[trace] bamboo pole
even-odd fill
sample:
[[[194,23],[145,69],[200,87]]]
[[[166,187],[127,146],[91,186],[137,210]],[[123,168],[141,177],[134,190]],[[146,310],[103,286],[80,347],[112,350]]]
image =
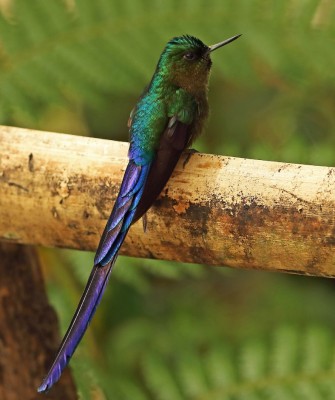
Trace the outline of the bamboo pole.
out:
[[[168,184],[147,215],[147,232],[143,232],[142,225],[139,221],[132,227],[120,253],[134,256],[246,268],[274,270],[301,274],[334,277],[335,273],[335,168],[281,163],[201,154],[194,154],[183,169],[184,155]],[[2,126],[0,130],[0,239],[8,242],[92,250],[96,249],[102,231],[113,205],[127,161],[128,144],[105,140],[21,129]]]

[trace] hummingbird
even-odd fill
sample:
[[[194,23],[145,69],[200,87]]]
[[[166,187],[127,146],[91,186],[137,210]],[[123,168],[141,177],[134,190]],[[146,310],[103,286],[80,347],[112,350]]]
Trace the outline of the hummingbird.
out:
[[[48,373],[39,387],[37,392],[46,392],[58,381],[83,336],[104,292],[120,248],[131,225],[145,215],[164,187],[172,173],[183,151],[187,149],[201,132],[208,114],[208,83],[212,63],[211,53],[237,39],[240,35],[236,35],[219,43],[209,46],[205,45],[200,39],[190,35],[185,35],[171,38],[161,54],[151,81],[142,94],[130,115],[128,122],[130,136],[129,159],[117,198],[100,240],[94,261],[94,265],[76,311]]]

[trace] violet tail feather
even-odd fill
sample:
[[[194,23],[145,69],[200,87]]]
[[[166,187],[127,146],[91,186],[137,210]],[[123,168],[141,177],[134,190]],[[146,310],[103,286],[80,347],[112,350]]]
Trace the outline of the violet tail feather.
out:
[[[67,331],[61,344],[56,357],[47,375],[38,389],[38,392],[44,392],[49,390],[55,382],[57,382],[60,377],[63,370],[68,363],[85,332],[90,321],[101,298],[109,278],[115,259],[112,262],[102,267],[99,265],[94,266],[76,312]]]
[[[123,242],[136,213],[136,208],[141,198],[150,167],[150,164],[140,166],[136,164],[131,160],[127,166],[121,186],[120,191],[101,239],[95,258],[93,268],[82,296],[74,316],[66,333],[53,363],[47,375],[38,389],[38,392],[47,392],[60,377],[63,370],[69,362],[75,350],[83,336],[94,314],[106,287],[111,271],[116,259],[119,249]]]

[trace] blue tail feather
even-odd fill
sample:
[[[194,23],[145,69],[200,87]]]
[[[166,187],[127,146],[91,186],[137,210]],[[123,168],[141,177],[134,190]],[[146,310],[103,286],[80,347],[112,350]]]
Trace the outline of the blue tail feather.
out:
[[[136,165],[133,161],[129,161],[118,196],[100,242],[95,258],[93,268],[75,314],[61,344],[55,359],[47,375],[38,389],[38,392],[44,392],[50,389],[53,384],[59,379],[62,372],[68,363],[85,332],[89,323],[95,312],[106,286],[119,249],[123,242],[134,217],[136,211],[136,207],[143,193],[144,186],[150,169],[150,164],[142,166]]]
[[[122,221],[122,227],[126,221],[129,228],[133,218],[133,214],[130,219],[130,210],[134,200],[137,201],[137,197],[141,197],[148,174],[150,168],[150,164],[142,166],[137,165],[132,161],[130,161],[127,167],[117,200],[108,221],[104,231],[94,260],[95,264],[101,263],[100,264],[105,265],[108,261],[104,259],[106,255],[112,251],[117,252],[122,242],[117,246],[116,244],[113,230],[119,222],[117,223],[114,221]],[[131,199],[131,202],[124,202],[125,197]],[[133,191],[134,187],[138,190],[134,193]],[[126,203],[129,207],[124,207]]]
[[[127,201],[122,201],[118,208],[113,217],[113,220],[109,226],[108,229],[109,232],[115,228],[116,226],[120,224],[121,221],[121,224],[123,219],[125,215],[125,214],[129,209],[133,201],[132,197],[131,199],[127,199]]]
[[[99,265],[94,266],[88,281],[87,285],[75,314],[61,344],[54,362],[51,367],[47,375],[38,389],[38,392],[44,392],[50,389],[53,384],[59,379],[63,370],[68,363],[85,332],[90,321],[99,303],[109,278],[115,259],[110,263],[103,267]]]

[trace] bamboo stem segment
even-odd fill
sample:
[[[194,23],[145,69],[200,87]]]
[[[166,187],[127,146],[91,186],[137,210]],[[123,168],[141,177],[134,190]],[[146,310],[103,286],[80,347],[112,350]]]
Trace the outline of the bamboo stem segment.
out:
[[[335,168],[281,163],[201,154],[194,154],[183,168],[186,155],[182,157],[168,184],[147,214],[147,231],[143,232],[142,223],[138,222],[132,226],[120,254],[144,257],[247,268],[258,268],[310,275],[335,277]],[[2,126],[0,130],[0,240],[16,243],[95,250],[117,194],[126,165],[128,144],[98,139],[22,129]]]

